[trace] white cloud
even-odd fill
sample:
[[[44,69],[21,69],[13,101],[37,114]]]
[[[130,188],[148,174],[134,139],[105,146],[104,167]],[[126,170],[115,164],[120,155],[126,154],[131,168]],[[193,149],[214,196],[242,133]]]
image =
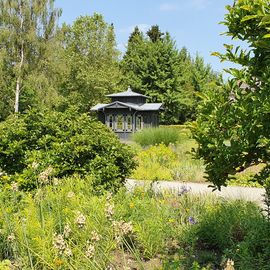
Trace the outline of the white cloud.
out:
[[[209,6],[210,1],[208,0],[191,0],[190,5],[191,3],[191,7],[198,9],[201,9],[199,10],[207,8],[208,4]]]
[[[189,9],[195,9],[199,10],[206,9],[208,5],[209,5],[211,0],[178,0],[178,2],[165,2],[159,6],[159,10],[163,12],[170,12],[177,11],[181,10],[182,11],[188,8]]]
[[[133,31],[137,25],[137,27],[140,28],[138,29],[144,33],[146,33],[151,26],[147,24],[139,24],[135,25],[133,25],[126,28],[125,28],[118,30],[122,33],[129,33],[133,32]]]
[[[160,11],[168,12],[171,11],[175,11],[179,9],[179,6],[173,3],[164,3],[160,5],[159,8]]]

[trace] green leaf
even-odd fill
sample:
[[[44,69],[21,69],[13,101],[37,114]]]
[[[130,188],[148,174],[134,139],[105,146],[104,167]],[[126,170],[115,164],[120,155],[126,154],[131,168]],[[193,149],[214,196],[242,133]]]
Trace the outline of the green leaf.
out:
[[[264,34],[263,38],[270,38],[270,33],[269,33],[265,35]]]
[[[244,17],[243,17],[241,21],[242,22],[248,21],[253,19],[258,18],[258,15],[248,15]]]
[[[242,9],[248,11],[252,11],[253,7],[249,5],[244,5],[240,7]]]

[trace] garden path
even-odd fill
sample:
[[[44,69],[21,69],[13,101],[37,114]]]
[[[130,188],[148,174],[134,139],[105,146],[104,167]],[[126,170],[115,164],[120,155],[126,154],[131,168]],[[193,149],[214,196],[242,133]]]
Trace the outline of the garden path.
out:
[[[155,192],[168,191],[178,194],[182,194],[184,192],[188,191],[195,194],[204,194],[211,193],[224,198],[231,199],[241,199],[249,201],[255,202],[262,206],[265,192],[263,188],[259,188],[243,187],[234,186],[222,187],[220,192],[219,190],[213,191],[214,188],[208,187],[209,183],[193,183],[185,182],[163,181],[156,181],[152,183],[152,187]],[[130,190],[137,186],[149,186],[151,182],[149,181],[142,181],[131,179],[127,179],[126,184],[127,189]]]

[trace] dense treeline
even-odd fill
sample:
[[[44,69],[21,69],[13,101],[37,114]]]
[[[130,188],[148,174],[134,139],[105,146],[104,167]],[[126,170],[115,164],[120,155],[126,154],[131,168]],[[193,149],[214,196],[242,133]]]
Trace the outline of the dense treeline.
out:
[[[163,102],[166,109],[162,118],[164,123],[179,123],[193,118],[197,102],[196,93],[202,91],[211,82],[218,79],[209,65],[205,65],[202,58],[198,56],[193,60],[185,48],[178,50],[169,33],[162,33],[157,25],[148,30],[146,37],[137,27],[129,38],[127,50],[122,59],[116,47],[116,42],[113,24],[106,23],[102,15],[82,16],[76,19],[72,25],[58,25],[58,19],[61,15],[61,10],[55,9],[53,0],[31,1],[13,1],[0,0],[0,121],[4,120],[9,115],[15,112],[23,112],[29,108],[65,110],[69,105],[76,105],[81,112],[88,112],[90,107],[99,102],[103,102],[106,94],[125,89],[129,85],[137,91],[149,95],[152,102]]]

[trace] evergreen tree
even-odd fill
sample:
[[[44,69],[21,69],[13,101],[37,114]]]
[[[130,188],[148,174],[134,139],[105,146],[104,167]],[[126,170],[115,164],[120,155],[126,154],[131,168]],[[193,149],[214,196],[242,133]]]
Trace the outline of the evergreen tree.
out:
[[[0,79],[3,90],[1,94],[8,101],[4,112],[1,116],[3,119],[10,111],[9,104],[13,104],[15,112],[23,111],[23,107],[31,106],[36,102],[40,100],[39,95],[42,99],[47,95],[44,93],[52,88],[48,79],[53,73],[51,67],[51,61],[55,58],[51,56],[50,52],[55,51],[55,44],[54,39],[56,32],[56,24],[57,20],[60,15],[60,11],[54,8],[54,0],[48,0],[33,1],[29,0],[0,0]],[[0,107],[3,107],[2,101]]]
[[[66,26],[65,42],[66,46],[65,55],[70,69],[66,75],[65,81],[63,87],[63,93],[68,99],[70,103],[74,103],[80,107],[81,111],[86,112],[95,104],[104,100],[104,95],[114,91],[118,84],[121,77],[118,64],[118,60],[119,54],[116,48],[116,44],[114,30],[114,26],[105,22],[102,15],[95,14],[92,16],[81,16],[70,26]]]

